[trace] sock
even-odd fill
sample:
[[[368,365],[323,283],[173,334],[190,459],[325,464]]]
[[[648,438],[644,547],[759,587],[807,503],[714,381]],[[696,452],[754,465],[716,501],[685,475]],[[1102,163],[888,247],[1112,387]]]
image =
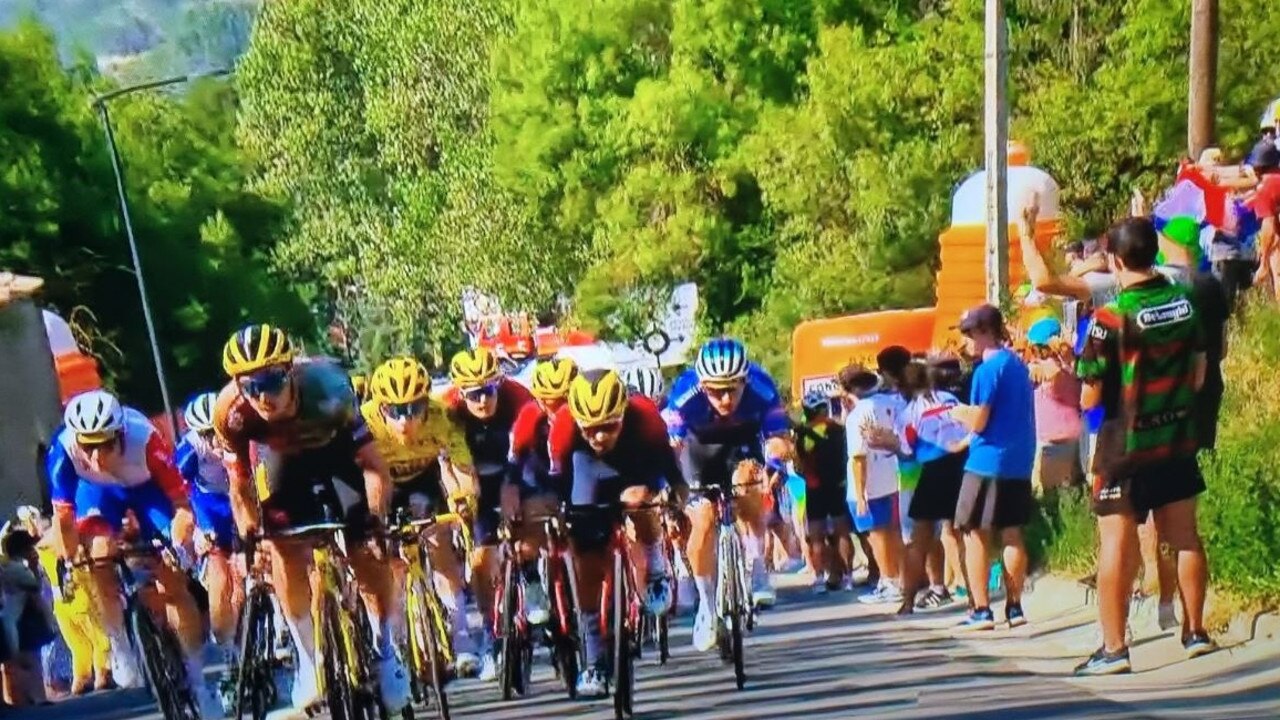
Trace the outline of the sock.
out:
[[[285,616],[284,620],[293,638],[296,654],[297,671],[300,675],[309,676],[315,676],[315,665],[314,658],[315,646],[314,623],[309,613],[300,618],[294,618]]]
[[[947,595],[949,590],[943,585],[938,584],[936,585],[930,585],[930,590],[939,595]]]
[[[594,667],[599,667],[601,660],[604,656],[604,645],[600,630],[600,612],[583,612],[582,616],[584,625],[582,629],[584,640],[586,665],[583,669]]]
[[[716,581],[714,577],[704,577],[700,576],[694,578],[695,586],[697,590],[700,602],[699,607],[699,612],[712,613],[716,605]]]

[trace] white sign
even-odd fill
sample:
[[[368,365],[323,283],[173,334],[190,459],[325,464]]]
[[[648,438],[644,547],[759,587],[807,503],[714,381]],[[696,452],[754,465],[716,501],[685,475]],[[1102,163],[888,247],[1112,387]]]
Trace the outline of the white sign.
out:
[[[829,397],[835,395],[838,389],[835,375],[827,375],[823,376],[812,376],[801,379],[801,392],[802,396],[809,394],[812,390],[818,390]]]
[[[664,367],[681,366],[687,363],[693,346],[698,300],[698,289],[696,283],[683,283],[672,290],[665,315],[649,335],[639,339],[631,345],[617,343],[609,344],[616,362],[621,369],[636,367]]]

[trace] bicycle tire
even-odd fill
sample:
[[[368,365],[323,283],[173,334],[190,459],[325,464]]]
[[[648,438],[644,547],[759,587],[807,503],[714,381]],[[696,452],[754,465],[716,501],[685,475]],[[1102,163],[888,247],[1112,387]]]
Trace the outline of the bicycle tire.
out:
[[[631,716],[633,709],[634,679],[634,657],[627,620],[628,610],[627,606],[628,592],[625,566],[622,553],[614,551],[612,619],[614,675],[614,699],[615,719],[622,720]]]
[[[732,617],[730,621],[730,631],[731,651],[733,663],[735,683],[739,690],[744,689],[746,680],[745,667],[743,630],[741,617]]]
[[[190,689],[186,675],[186,665],[176,638],[167,626],[158,625],[147,609],[136,601],[130,609],[130,627],[143,659],[143,671],[152,689],[152,694],[165,720],[200,720],[200,716]]]
[[[416,583],[421,600],[420,606],[423,613],[418,630],[422,635],[423,646],[421,650],[427,662],[425,669],[429,674],[428,683],[434,703],[435,711],[438,720],[449,720],[450,716],[444,676],[443,656],[440,650],[440,640],[437,636],[437,621],[432,615],[434,611],[429,594],[434,591],[419,579]],[[409,716],[403,720],[412,720]]]
[[[657,631],[658,659],[660,665],[666,665],[670,658],[669,631],[670,627],[670,620],[668,615],[664,615],[658,618]]]
[[[516,600],[517,596],[514,559],[509,558],[503,561],[501,607],[501,654],[502,696],[505,701],[511,701],[516,694],[523,694],[523,689],[518,687],[524,673],[520,665],[523,659],[520,644],[519,634],[516,625]]]
[[[272,668],[274,660],[272,645],[273,610],[267,589],[260,586],[252,589],[242,611],[240,623],[240,663],[237,669],[237,697],[236,720],[243,718],[247,703],[252,720],[265,720],[266,715],[275,703],[276,697]]]
[[[320,617],[322,627],[318,629],[324,640],[325,651],[320,653],[325,689],[325,697],[332,720],[363,720],[356,694],[357,690],[349,683],[347,661],[342,634],[340,608],[335,599],[326,592],[322,602]]]
[[[558,616],[550,625],[553,629],[553,648],[555,665],[570,700],[577,700],[576,684],[579,672],[578,641],[579,630],[577,620],[577,609],[574,604],[572,589],[566,587],[567,567],[561,565],[561,571],[553,571],[549,563],[550,584],[553,594],[554,608]]]

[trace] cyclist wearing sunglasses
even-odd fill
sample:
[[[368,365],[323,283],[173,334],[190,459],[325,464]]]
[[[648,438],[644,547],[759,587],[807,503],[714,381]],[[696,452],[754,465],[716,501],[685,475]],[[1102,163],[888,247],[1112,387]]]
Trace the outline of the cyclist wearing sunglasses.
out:
[[[188,429],[179,442],[174,452],[174,463],[190,489],[190,498],[197,528],[196,551],[205,555],[206,559],[202,581],[208,591],[211,630],[221,658],[229,669],[237,666],[236,627],[243,595],[237,588],[237,579],[233,574],[231,564],[232,542],[235,532],[230,500],[224,450],[217,441],[213,426],[213,415],[217,397],[215,393],[203,393],[191,400],[185,408],[184,419]],[[219,684],[223,707],[229,713],[234,712],[236,698],[234,675],[228,672]]]
[[[60,557],[70,563],[87,556],[95,560],[110,558],[117,552],[126,514],[132,512],[142,539],[165,537],[176,545],[188,545],[193,524],[186,485],[173,463],[170,446],[142,412],[122,406],[114,395],[99,389],[74,396],[64,410],[64,420],[46,457]],[[111,644],[113,681],[124,687],[142,687],[143,679],[125,627],[121,590],[114,567],[100,563],[91,572],[96,590],[97,615]],[[181,569],[157,562],[152,570],[165,591],[160,601],[168,605],[186,659],[188,679],[203,679],[203,622]],[[220,717],[223,711],[217,693],[199,682],[192,688],[205,718]]]
[[[379,560],[364,535],[388,511],[390,474],[358,409],[350,379],[337,365],[317,360],[294,362],[294,349],[283,331],[265,324],[248,326],[232,335],[223,350],[223,367],[232,380],[219,396],[214,415],[214,428],[227,451],[232,509],[239,531],[245,536],[326,522],[333,515],[347,522],[348,558],[369,611],[380,657],[378,671],[382,699],[389,711],[397,715],[410,699],[407,671],[395,648],[392,626],[400,614],[390,565]],[[278,539],[268,542],[273,584],[297,649],[292,697],[294,709],[301,713],[319,702],[315,668],[315,629],[311,611],[310,567],[313,547],[306,539]]]
[[[566,403],[571,383],[578,373],[577,365],[567,357],[539,361],[532,374],[531,389],[535,402],[525,404],[520,410],[513,427],[508,475],[502,489],[502,506],[504,516],[513,521],[523,518],[543,517],[557,508],[561,500],[567,499],[567,492],[553,479],[551,458],[548,443],[553,421],[571,422],[568,416],[556,414]],[[538,559],[546,543],[543,522],[516,524],[520,552],[523,558],[524,604],[525,615],[531,624],[540,625],[550,618],[547,596],[538,575]]]
[[[666,427],[655,405],[645,397],[630,397],[620,375],[611,370],[577,377],[572,383],[567,404],[559,413],[567,414],[573,422],[556,422],[549,446],[558,468],[572,469],[571,504],[622,503],[629,506],[651,503],[665,488],[683,494],[686,487],[667,437]],[[599,621],[599,607],[587,599],[600,597],[601,586],[608,569],[610,524],[582,521],[570,528],[579,576],[579,594],[583,601],[583,627],[587,658],[576,688],[581,697],[602,697],[606,692],[607,658]],[[667,612],[672,600],[670,573],[661,544],[662,524],[656,509],[629,515],[635,530],[632,561],[640,578],[647,578],[646,607],[658,616]]]
[[[693,367],[677,378],[663,414],[684,475],[691,486],[732,484],[744,486],[733,505],[744,532],[745,555],[751,564],[753,603],[770,606],[776,599],[764,565],[765,515],[762,489],[765,461],[783,459],[790,451],[785,436],[790,432],[790,422],[773,379],[760,367],[748,361],[744,345],[735,339],[719,338],[708,341],[700,348]],[[713,505],[699,497],[687,509],[691,525],[689,559],[700,601],[692,640],[696,648],[704,652],[716,646],[715,589],[716,519]]]
[[[486,347],[458,352],[450,361],[450,376],[454,387],[447,392],[444,401],[449,410],[450,418],[461,425],[473,462],[478,488],[478,503],[473,525],[474,547],[472,585],[484,622],[484,649],[481,660],[480,678],[486,681],[497,680],[497,665],[493,650],[492,606],[494,586],[499,567],[498,546],[499,511],[501,488],[508,473],[511,435],[515,420],[523,406],[533,400],[529,391],[521,385],[502,376],[496,355]]]
[[[430,399],[431,378],[423,364],[409,356],[389,359],[375,370],[369,382],[370,399],[361,406],[361,413],[389,467],[393,484],[391,504],[393,514],[404,508],[418,519],[449,511],[446,499],[473,493],[471,458],[461,428],[446,417],[443,405]],[[476,645],[468,630],[464,593],[465,585],[464,572],[447,534],[432,532],[425,544],[435,571],[434,583],[442,602],[449,612],[456,658],[455,667],[459,675],[469,677],[477,673],[479,661]],[[397,590],[403,587],[402,582],[396,582]]]

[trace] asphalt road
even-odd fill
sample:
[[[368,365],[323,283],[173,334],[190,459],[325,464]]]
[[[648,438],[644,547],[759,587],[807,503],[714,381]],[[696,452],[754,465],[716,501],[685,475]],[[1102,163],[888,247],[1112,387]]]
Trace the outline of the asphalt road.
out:
[[[782,578],[781,604],[764,615],[747,644],[747,688],[734,688],[731,670],[711,655],[699,655],[690,648],[687,618],[673,632],[674,658],[664,667],[647,657],[638,667],[636,718],[711,720],[794,717],[799,718],[1119,718],[1280,719],[1280,639],[1257,640],[1193,661],[1184,660],[1177,639],[1135,619],[1134,675],[1105,678],[1073,678],[1071,668],[1095,647],[1093,609],[1083,604],[1083,595],[1068,584],[1042,582],[1025,604],[1031,624],[1015,631],[1004,629],[974,637],[953,634],[960,609],[898,620],[885,608],[860,605],[847,593],[811,596],[802,577]],[[466,681],[449,686],[455,719],[612,718],[611,701],[568,703],[544,660],[540,659],[531,696],[511,703],[502,702],[495,686]],[[131,691],[89,696],[46,708],[0,711],[0,716],[36,720],[159,720],[142,692]]]

